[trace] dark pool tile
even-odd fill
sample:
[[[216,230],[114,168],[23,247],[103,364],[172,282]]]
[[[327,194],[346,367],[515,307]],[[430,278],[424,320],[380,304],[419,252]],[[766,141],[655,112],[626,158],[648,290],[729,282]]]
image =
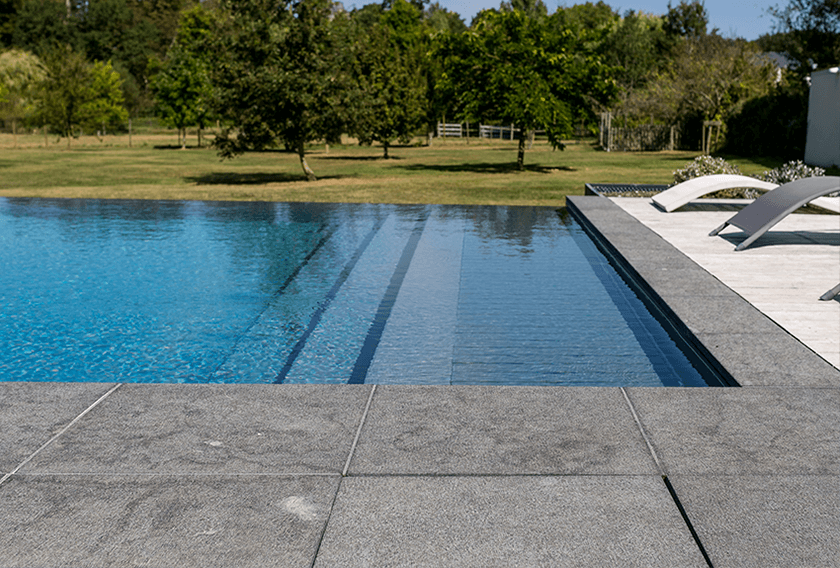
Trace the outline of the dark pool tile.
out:
[[[308,473],[341,472],[347,458],[369,394],[371,386],[289,385],[124,385],[96,409],[34,459],[23,472],[83,473],[88,472],[111,473]]]
[[[646,474],[655,473],[654,465],[620,391],[614,388],[472,387],[379,386],[377,390],[350,467],[352,474],[383,473],[416,474],[500,474],[517,473],[550,474],[594,474],[603,473]]]
[[[315,566],[319,568],[385,566],[471,567],[504,566],[528,567],[545,566],[589,566],[702,567],[706,565],[659,476],[577,477],[496,477],[346,478],[342,484]]]
[[[339,482],[339,476],[284,477],[242,476],[145,477],[72,475],[68,476],[17,476],[0,486],[0,566],[98,566],[261,567],[265,566],[310,567]]]
[[[95,383],[54,383],[0,382],[0,475],[11,471],[114,386],[113,384]]]
[[[772,566],[789,568],[840,567],[840,476],[689,476],[679,475],[669,478],[714,566],[733,568],[763,568]]]
[[[646,389],[630,388],[628,392],[652,443],[668,474],[769,475],[840,475],[840,389],[773,388]]]

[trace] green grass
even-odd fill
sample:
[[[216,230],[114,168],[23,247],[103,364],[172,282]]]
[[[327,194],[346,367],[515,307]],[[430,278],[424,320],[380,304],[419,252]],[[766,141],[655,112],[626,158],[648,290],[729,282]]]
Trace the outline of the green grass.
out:
[[[392,160],[381,159],[381,148],[352,145],[331,146],[327,154],[323,145],[314,145],[307,159],[320,179],[311,183],[304,181],[297,155],[279,151],[249,153],[231,160],[221,161],[212,149],[193,146],[183,151],[175,147],[175,133],[135,136],[129,149],[127,136],[107,137],[101,142],[92,137],[74,141],[70,147],[50,137],[45,148],[43,136],[18,136],[16,148],[11,135],[0,135],[0,196],[224,200],[536,205],[562,206],[566,195],[582,194],[586,183],[671,183],[673,171],[695,158],[695,152],[609,153],[598,150],[590,141],[569,144],[565,151],[553,151],[547,143],[538,143],[525,153],[526,171],[515,171],[516,143],[496,141],[485,142],[457,140],[435,141],[432,147],[411,146],[391,148]],[[756,174],[773,166],[767,161],[734,160],[745,174]]]

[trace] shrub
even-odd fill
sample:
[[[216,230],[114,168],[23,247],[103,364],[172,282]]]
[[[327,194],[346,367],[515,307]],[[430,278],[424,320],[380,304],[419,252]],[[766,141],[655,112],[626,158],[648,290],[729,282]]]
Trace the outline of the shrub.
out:
[[[825,170],[819,167],[810,167],[800,160],[787,162],[778,168],[764,172],[757,178],[771,183],[782,184],[809,177],[824,176]]]
[[[737,165],[729,164],[722,158],[715,158],[703,155],[696,158],[683,168],[673,172],[674,178],[674,182],[670,185],[675,185],[693,178],[709,175],[722,174],[741,174],[740,170]]]

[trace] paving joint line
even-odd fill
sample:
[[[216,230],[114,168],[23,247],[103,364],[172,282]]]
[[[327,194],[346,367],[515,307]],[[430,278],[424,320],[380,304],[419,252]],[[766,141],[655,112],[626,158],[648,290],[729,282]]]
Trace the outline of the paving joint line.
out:
[[[341,474],[342,477],[346,477],[359,440],[361,435],[362,429],[364,427],[369,410],[376,390],[377,385],[373,384],[369,396],[353,441],[344,467]]]
[[[115,391],[122,386],[122,383],[118,383],[100,397],[62,429],[34,452],[9,473],[0,478],[0,486],[17,473],[22,468],[35,458],[39,453],[45,449],[60,437],[97,406],[106,398]]]
[[[711,560],[703,544],[677,494],[671,483],[667,474],[643,426],[640,418],[635,408],[630,399],[625,387],[619,387],[629,408],[636,424],[660,473],[663,482],[672,500],[676,506],[691,536],[709,568],[714,568]]]

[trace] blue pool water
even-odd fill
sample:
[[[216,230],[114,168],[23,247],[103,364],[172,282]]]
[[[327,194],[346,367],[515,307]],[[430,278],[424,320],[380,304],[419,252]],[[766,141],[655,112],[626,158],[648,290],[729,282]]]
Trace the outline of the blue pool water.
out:
[[[0,380],[137,382],[491,384],[647,386],[705,386],[703,379],[582,231],[564,212],[549,208],[460,206],[0,199]]]

